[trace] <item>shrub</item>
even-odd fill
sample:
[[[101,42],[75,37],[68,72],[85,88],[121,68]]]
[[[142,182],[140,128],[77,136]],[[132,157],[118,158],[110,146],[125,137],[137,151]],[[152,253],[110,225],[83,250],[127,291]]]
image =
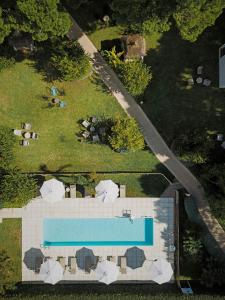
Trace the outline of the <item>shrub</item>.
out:
[[[118,118],[116,119],[114,124],[111,129],[111,136],[109,139],[110,144],[113,149],[119,151],[122,149],[124,150],[133,151],[140,150],[144,148],[144,139],[138,127],[138,125],[134,118],[130,118],[127,117],[123,118]]]
[[[62,42],[62,44],[55,52],[53,48],[53,53],[50,60],[50,63],[54,69],[55,69],[58,74],[59,78],[63,80],[69,81],[77,79],[80,79],[88,74],[90,71],[91,66],[89,57],[85,54],[83,49],[81,47],[77,42],[71,42],[65,41],[67,42]]]
[[[13,289],[16,283],[17,282],[13,282],[13,267],[12,262],[10,258],[7,254],[7,253],[4,249],[0,249],[0,295],[4,295],[7,290]]]
[[[184,239],[183,243],[184,255],[187,257],[192,259],[195,263],[200,262],[201,262],[202,258],[202,248],[203,248],[202,244],[200,240],[195,238],[194,237],[189,235],[188,237]]]
[[[4,168],[5,169],[9,168],[9,166],[10,164],[13,159],[13,149],[16,139],[11,129],[7,127],[4,126],[0,126],[0,167]]]
[[[225,283],[225,269],[222,264],[221,264],[214,258],[210,257],[206,262],[205,265],[202,270],[201,280],[201,284],[209,288],[211,288],[215,286],[223,286]]]
[[[0,72],[4,69],[8,68],[15,64],[15,59],[13,58],[9,58],[2,56],[0,58]]]
[[[32,198],[36,196],[37,192],[37,183],[35,179],[28,175],[19,173],[18,170],[14,170],[9,172],[9,174],[4,175],[1,181],[0,187],[0,191],[2,204],[5,207],[21,207],[27,204]]]

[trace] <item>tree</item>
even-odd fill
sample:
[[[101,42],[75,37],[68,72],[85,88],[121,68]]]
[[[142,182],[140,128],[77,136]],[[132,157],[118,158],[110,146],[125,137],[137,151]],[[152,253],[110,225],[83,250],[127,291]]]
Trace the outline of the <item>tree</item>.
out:
[[[208,27],[214,25],[215,21],[223,11],[223,8],[225,8],[225,1],[223,0],[180,0],[180,2],[177,6],[177,8],[173,15],[176,22],[177,26],[180,31],[181,35],[183,38],[192,42],[196,41],[199,35]]]
[[[15,26],[18,30],[31,33],[34,40],[41,41],[47,40],[49,38],[57,36],[63,36],[67,34],[71,26],[71,21],[68,13],[58,10],[59,0],[17,0],[17,9],[14,15],[15,19]]]
[[[30,176],[25,174],[21,174],[18,170],[12,170],[8,174],[4,175],[1,181],[0,186],[0,190],[2,205],[5,207],[21,207],[27,204],[30,200],[36,196],[37,192],[37,183],[35,179],[34,179]]]
[[[2,44],[5,38],[5,37],[9,35],[11,31],[10,25],[6,23],[4,18],[3,15],[3,11],[1,7],[0,8],[0,44]]]
[[[13,265],[11,260],[7,253],[4,249],[0,249],[0,295],[4,295],[7,290],[13,289],[16,283],[16,282],[13,281]]]
[[[15,64],[15,59],[13,58],[9,58],[2,56],[0,56],[0,72],[4,69],[8,68]]]
[[[84,53],[84,51],[79,44],[75,41],[71,42],[65,41],[60,43],[62,44],[54,51],[50,60],[50,63],[56,71],[61,79],[68,81],[74,80],[75,79],[79,79],[87,75],[90,71],[91,66],[89,57]]]
[[[144,92],[147,86],[152,78],[152,75],[150,71],[150,67],[145,64],[140,60],[132,60],[134,61],[129,61],[119,65],[119,76],[121,80],[129,92],[132,96],[141,96]]]
[[[7,127],[3,126],[0,126],[0,167],[5,169],[9,168],[9,166],[13,159],[14,158],[13,153],[13,149],[16,139],[11,129]]]
[[[113,17],[116,19],[117,23],[121,23],[127,25],[134,31],[139,32],[143,32],[148,34],[152,32],[152,30],[160,32],[168,30],[170,29],[169,17],[173,12],[175,8],[175,1],[173,0],[168,1],[160,0],[113,0],[111,6],[113,13]]]
[[[124,117],[122,118],[118,118],[116,119],[114,124],[111,129],[111,137],[109,138],[109,142],[112,148],[117,151],[124,150],[130,151],[134,152],[134,151],[143,149],[144,147],[144,138],[140,131],[137,123],[135,119],[133,118]]]

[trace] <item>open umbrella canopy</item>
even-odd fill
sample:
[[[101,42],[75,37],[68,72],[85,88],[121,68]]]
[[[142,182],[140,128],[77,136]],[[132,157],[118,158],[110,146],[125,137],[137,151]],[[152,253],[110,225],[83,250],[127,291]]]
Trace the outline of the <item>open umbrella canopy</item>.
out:
[[[23,261],[27,268],[31,270],[35,271],[40,268],[41,264],[43,260],[44,256],[41,250],[37,248],[30,248],[29,250],[25,252],[25,253]],[[38,264],[40,265],[37,265]]]
[[[61,266],[59,262],[53,259],[48,259],[48,260],[44,262],[41,266],[40,270],[40,274],[42,279],[45,283],[53,284],[53,285],[57,283],[58,281],[62,280],[64,271],[62,266]]]
[[[65,189],[63,183],[55,179],[51,179],[44,182],[40,190],[41,195],[43,199],[50,203],[54,203],[63,199],[65,195]]]
[[[96,198],[100,199],[104,202],[106,203],[113,202],[119,195],[119,189],[117,185],[111,180],[103,180],[99,182],[99,183],[95,188],[96,194]]]
[[[152,262],[151,266],[149,268],[150,280],[152,280],[159,284],[166,283],[164,282],[169,282],[173,274],[173,270],[171,264],[166,260],[161,258]]]
[[[86,270],[92,268],[94,267],[92,266],[96,266],[97,262],[97,257],[96,257],[91,249],[84,247],[75,252],[76,253],[77,265],[79,269]]]
[[[143,264],[146,259],[144,252],[145,251],[137,247],[133,247],[126,250],[125,256],[127,257],[127,264],[130,268],[134,269],[137,268],[142,267]]]
[[[117,280],[119,272],[119,268],[117,267],[116,263],[106,260],[105,260],[98,263],[96,268],[95,271],[96,276],[99,282],[102,282],[108,285],[109,284]]]

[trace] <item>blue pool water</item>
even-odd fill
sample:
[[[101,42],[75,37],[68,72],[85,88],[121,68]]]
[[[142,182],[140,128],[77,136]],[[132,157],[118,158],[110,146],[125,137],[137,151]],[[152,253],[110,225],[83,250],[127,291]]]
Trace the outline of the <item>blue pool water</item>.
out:
[[[147,246],[153,245],[153,218],[139,218],[135,219],[131,222],[128,218],[82,218],[80,219],[44,219],[43,227],[44,245],[49,246],[108,246],[129,246],[133,245],[138,246],[138,245]]]

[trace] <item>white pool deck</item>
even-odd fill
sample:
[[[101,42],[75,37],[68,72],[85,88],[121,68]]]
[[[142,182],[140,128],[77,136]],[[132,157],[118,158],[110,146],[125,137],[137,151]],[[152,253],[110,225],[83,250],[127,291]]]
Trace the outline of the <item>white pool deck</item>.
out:
[[[174,198],[118,198],[114,203],[106,204],[95,198],[67,198],[54,204],[50,204],[44,201],[41,197],[37,197],[30,202],[27,206],[21,209],[0,209],[0,219],[22,217],[22,281],[27,282],[40,282],[41,278],[39,274],[35,274],[33,270],[29,270],[23,261],[25,252],[32,248],[36,248],[40,249],[44,255],[56,258],[60,256],[66,257],[66,264],[69,256],[75,256],[77,250],[81,249],[83,246],[52,246],[46,249],[40,247],[43,242],[43,218],[103,218],[121,216],[124,209],[131,210],[133,216],[138,217],[144,217],[142,216],[152,217],[154,221],[153,231],[154,241],[153,246],[138,246],[138,248],[143,249],[147,260],[151,261],[158,258],[165,258],[171,262],[172,266],[174,265],[174,252],[171,251],[170,245],[174,245]],[[92,249],[95,255],[103,257],[104,260],[109,256],[123,256],[128,248],[132,246],[87,246],[87,248]],[[134,269],[127,267],[127,274],[120,274],[117,280],[126,282],[149,281],[149,274],[144,266]],[[93,270],[89,275],[77,268],[76,274],[72,274],[66,269],[63,280],[71,282],[97,281]]]

